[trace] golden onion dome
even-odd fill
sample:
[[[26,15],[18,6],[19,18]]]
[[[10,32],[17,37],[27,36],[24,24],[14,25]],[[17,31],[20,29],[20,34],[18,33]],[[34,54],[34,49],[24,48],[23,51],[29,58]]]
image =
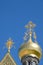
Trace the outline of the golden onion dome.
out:
[[[23,44],[20,48],[19,51],[19,55],[20,59],[25,56],[27,55],[35,57],[39,59],[40,60],[42,53],[40,46],[36,43],[32,42],[32,40],[27,41],[29,42]]]
[[[25,56],[27,55],[27,56],[32,56],[32,57],[35,57],[38,58],[40,60],[41,56],[42,56],[42,51],[36,40],[36,35],[34,34],[34,39],[35,39],[35,42],[32,41],[32,33],[34,33],[32,32],[32,29],[35,25],[31,22],[26,27],[31,29],[29,31],[26,35],[25,37],[28,37],[28,35],[29,35],[29,40],[22,45],[21,46],[19,50],[19,58],[22,59]],[[29,33],[29,34],[28,34]]]

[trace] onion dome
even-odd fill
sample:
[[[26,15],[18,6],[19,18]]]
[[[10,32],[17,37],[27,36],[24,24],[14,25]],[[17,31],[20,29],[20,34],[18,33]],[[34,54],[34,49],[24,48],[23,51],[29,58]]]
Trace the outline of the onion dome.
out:
[[[19,49],[19,58],[21,59],[25,56],[30,56],[35,57],[40,60],[40,59],[42,55],[42,51],[36,40],[36,35],[34,31],[33,30],[34,26],[35,28],[35,24],[34,24],[30,21],[28,25],[24,26],[27,28],[27,32],[25,34],[24,41],[25,39],[24,45],[23,43]]]

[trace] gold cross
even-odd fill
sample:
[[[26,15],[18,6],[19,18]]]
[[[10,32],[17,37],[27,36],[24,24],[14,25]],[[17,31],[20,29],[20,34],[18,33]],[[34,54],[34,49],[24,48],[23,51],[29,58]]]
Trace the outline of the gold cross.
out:
[[[12,41],[10,37],[6,44],[7,48],[8,48],[8,52],[10,52],[11,47],[13,46],[13,39]]]

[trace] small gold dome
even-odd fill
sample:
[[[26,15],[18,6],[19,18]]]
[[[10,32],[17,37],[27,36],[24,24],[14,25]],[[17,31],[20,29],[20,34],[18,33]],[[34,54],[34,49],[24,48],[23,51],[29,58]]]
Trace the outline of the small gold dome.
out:
[[[40,60],[42,53],[40,46],[36,43],[32,42],[32,40],[29,40],[29,41],[21,46],[19,50],[19,55],[20,59],[26,55],[32,56],[38,58]]]

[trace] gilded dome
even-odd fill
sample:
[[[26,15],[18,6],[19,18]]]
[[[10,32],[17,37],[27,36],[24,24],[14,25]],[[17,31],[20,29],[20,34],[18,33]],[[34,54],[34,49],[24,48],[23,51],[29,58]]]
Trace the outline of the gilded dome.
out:
[[[27,32],[25,33],[25,37],[24,38],[25,38],[25,40],[28,40],[27,42],[24,43],[20,48],[19,50],[19,56],[21,60],[24,56],[28,55],[29,56],[35,57],[38,58],[40,61],[41,55],[42,55],[42,51],[36,40],[36,35],[35,32],[33,32],[33,29],[35,27],[35,24],[32,23],[32,21],[30,21],[26,26],[27,29]],[[32,38],[34,38],[34,42],[32,41]],[[28,39],[29,39],[29,40]]]
[[[42,52],[40,46],[39,47],[38,43],[35,43],[31,41],[33,40],[29,40],[28,42],[23,44],[20,48],[19,50],[19,54],[20,60],[23,56],[27,55],[35,57],[39,59],[41,58]]]

